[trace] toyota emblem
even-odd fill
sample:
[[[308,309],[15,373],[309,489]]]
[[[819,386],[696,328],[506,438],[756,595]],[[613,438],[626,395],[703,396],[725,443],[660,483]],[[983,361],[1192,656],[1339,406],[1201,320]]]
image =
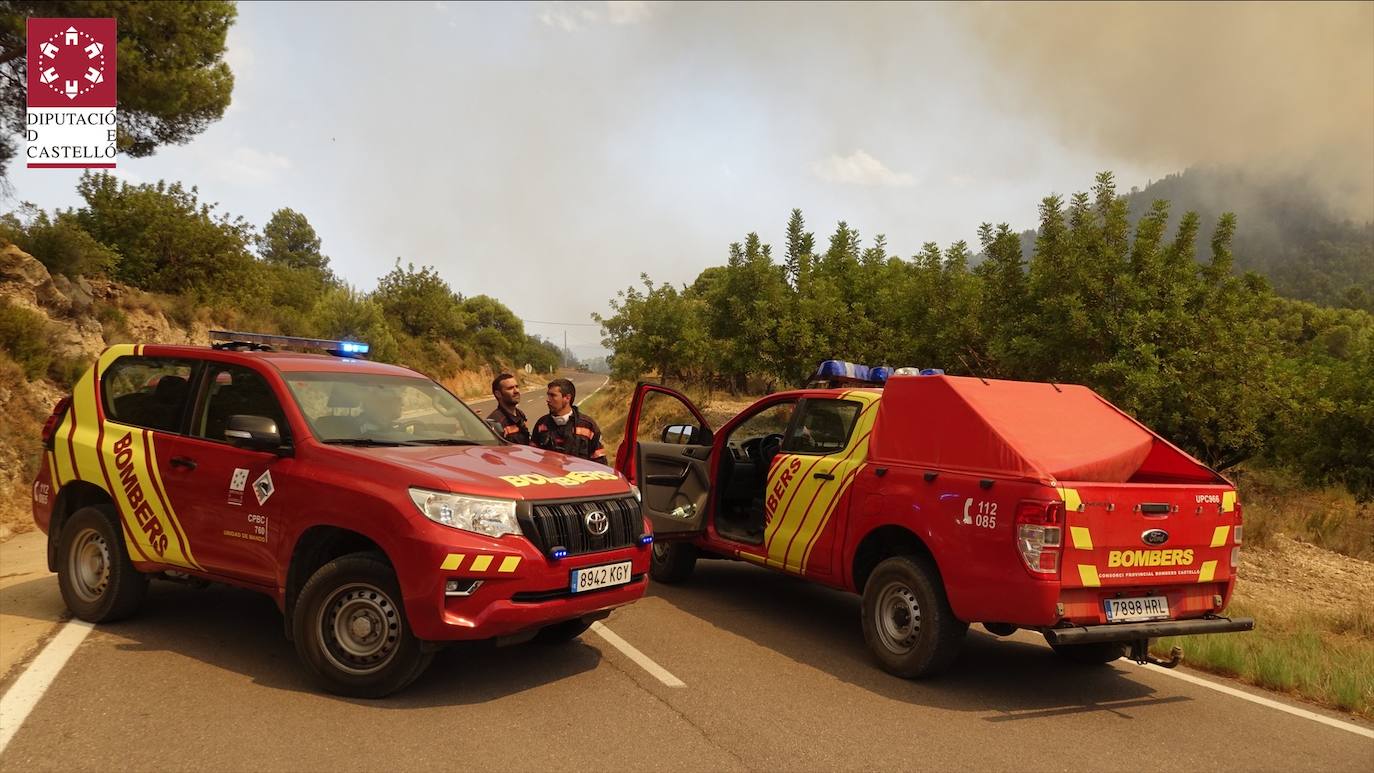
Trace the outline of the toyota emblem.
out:
[[[607,533],[609,526],[609,520],[605,513],[598,510],[593,510],[585,515],[585,525],[588,532],[594,536],[601,536]]]

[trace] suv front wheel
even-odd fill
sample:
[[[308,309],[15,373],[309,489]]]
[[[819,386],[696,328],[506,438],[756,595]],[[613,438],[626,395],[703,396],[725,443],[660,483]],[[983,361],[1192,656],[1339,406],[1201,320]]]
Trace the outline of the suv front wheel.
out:
[[[360,553],[340,557],[319,568],[301,590],[293,613],[293,636],[299,656],[322,687],[335,694],[364,698],[380,698],[406,687],[420,675],[433,659],[433,653],[424,651],[419,640],[411,633],[403,608],[399,586],[392,567],[378,554]]]

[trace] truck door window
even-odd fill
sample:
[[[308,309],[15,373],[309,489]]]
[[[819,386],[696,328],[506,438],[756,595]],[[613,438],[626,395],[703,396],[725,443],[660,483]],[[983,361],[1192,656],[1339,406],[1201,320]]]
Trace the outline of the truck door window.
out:
[[[193,435],[216,441],[226,441],[223,434],[232,415],[254,415],[269,418],[276,423],[284,443],[289,443],[290,432],[279,402],[264,377],[252,369],[237,365],[213,364],[207,378],[206,398],[193,426]]]
[[[127,356],[119,358],[107,368],[101,378],[101,392],[104,410],[108,418],[119,423],[165,432],[179,432],[188,401],[191,379],[196,365],[195,361],[164,358]]]
[[[846,400],[809,398],[802,407],[802,415],[783,444],[783,451],[789,453],[829,455],[842,450],[848,445],[849,438],[862,407],[861,403]]]

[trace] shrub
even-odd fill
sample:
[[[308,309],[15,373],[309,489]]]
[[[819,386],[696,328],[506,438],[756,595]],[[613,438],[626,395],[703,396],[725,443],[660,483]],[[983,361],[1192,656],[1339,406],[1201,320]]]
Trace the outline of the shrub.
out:
[[[7,301],[0,301],[0,349],[6,352],[20,367],[29,380],[40,378],[47,373],[51,359],[46,332],[46,320],[42,315],[28,309],[13,305]]]

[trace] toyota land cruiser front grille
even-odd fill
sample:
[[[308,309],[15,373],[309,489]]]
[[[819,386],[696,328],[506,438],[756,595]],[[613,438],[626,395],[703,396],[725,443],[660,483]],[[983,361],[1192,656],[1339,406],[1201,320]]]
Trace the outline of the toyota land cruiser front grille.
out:
[[[545,555],[558,546],[566,549],[569,556],[605,551],[637,544],[643,533],[643,522],[639,503],[632,496],[612,499],[534,503],[527,513],[520,514],[521,527],[526,537]],[[602,532],[603,517],[605,528]]]

